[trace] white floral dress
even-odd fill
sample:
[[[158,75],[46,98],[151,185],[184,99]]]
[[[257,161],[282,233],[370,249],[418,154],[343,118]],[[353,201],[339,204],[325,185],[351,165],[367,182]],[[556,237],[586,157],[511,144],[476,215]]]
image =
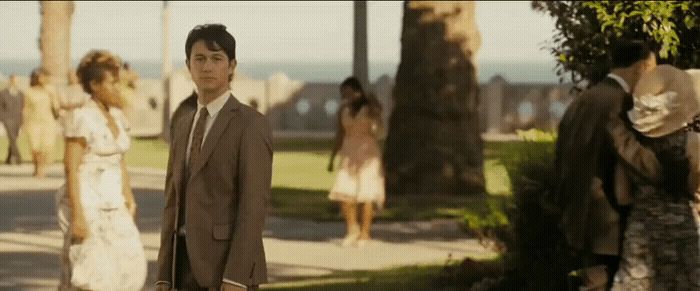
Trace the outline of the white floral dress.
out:
[[[130,148],[130,140],[127,134],[128,124],[122,111],[111,107],[109,112],[116,122],[119,134],[115,137],[109,129],[106,119],[94,101],[90,100],[82,107],[71,111],[65,118],[64,131],[65,137],[80,137],[85,138],[87,145],[80,165],[78,169],[80,196],[87,227],[87,239],[80,244],[71,244],[70,222],[71,210],[64,184],[56,194],[59,223],[64,235],[64,248],[62,256],[62,276],[60,289],[64,290],[76,287],[83,289],[98,290],[141,290],[145,282],[147,271],[147,263],[139,233],[134,222],[125,205],[125,200],[122,194],[122,176],[120,162],[124,154]]]

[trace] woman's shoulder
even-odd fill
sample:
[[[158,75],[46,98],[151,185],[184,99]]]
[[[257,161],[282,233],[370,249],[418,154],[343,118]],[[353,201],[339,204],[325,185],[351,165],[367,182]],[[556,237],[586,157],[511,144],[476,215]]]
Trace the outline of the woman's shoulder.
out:
[[[95,123],[97,118],[99,118],[101,113],[96,105],[92,100],[89,100],[81,106],[68,111],[66,114],[68,120],[75,126],[88,126],[91,124]]]

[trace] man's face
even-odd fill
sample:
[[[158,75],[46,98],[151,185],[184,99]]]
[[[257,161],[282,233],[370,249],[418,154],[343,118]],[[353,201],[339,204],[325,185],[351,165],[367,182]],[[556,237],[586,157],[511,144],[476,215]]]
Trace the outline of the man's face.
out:
[[[9,78],[9,85],[15,87],[17,84],[17,79],[16,75],[11,75]]]
[[[650,71],[654,69],[657,65],[656,58],[655,54],[651,53],[646,59],[639,61],[632,66],[634,77],[633,83],[629,85],[632,87],[636,87],[637,82],[641,77],[641,76]]]
[[[225,91],[229,86],[229,75],[233,74],[236,64],[235,60],[229,61],[228,57],[223,50],[219,50],[213,51],[208,48],[204,40],[199,40],[193,44],[188,66],[193,80],[199,90],[203,92],[208,92],[217,93]]]
[[[654,69],[657,65],[656,58],[654,54],[650,54],[645,60],[641,61],[640,68],[640,75],[650,71]]]
[[[113,76],[115,75],[111,72],[104,72],[104,78],[100,81],[95,80],[91,82],[91,88],[93,92],[93,97],[99,100],[103,103],[109,106],[121,107],[121,100],[118,92],[116,86],[118,79]]]

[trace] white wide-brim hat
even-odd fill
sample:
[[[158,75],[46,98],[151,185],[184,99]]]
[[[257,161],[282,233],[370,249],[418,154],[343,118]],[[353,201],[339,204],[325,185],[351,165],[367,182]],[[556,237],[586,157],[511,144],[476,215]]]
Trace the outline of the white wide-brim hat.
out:
[[[660,65],[641,76],[633,92],[634,107],[627,112],[634,128],[645,136],[652,137],[659,137],[667,135],[682,129],[700,113],[700,70],[691,70],[685,71],[669,65]]]

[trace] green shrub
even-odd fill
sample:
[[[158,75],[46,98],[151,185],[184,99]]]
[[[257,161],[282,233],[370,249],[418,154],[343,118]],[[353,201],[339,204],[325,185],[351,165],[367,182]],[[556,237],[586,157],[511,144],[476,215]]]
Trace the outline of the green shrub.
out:
[[[519,133],[521,141],[502,143],[493,143],[489,145],[491,158],[500,160],[506,169],[512,183],[513,195],[509,203],[487,205],[488,213],[482,216],[464,215],[468,225],[482,230],[486,237],[497,241],[503,253],[499,260],[482,263],[489,265],[471,269],[477,270],[486,269],[490,270],[477,275],[465,268],[461,279],[450,279],[456,281],[473,283],[473,276],[482,275],[483,280],[470,286],[475,290],[566,290],[566,273],[570,261],[564,237],[558,227],[561,215],[559,208],[553,203],[555,143],[556,137],[554,133],[533,130]],[[474,261],[465,261],[465,265],[474,265]],[[492,264],[501,264],[500,269]]]

